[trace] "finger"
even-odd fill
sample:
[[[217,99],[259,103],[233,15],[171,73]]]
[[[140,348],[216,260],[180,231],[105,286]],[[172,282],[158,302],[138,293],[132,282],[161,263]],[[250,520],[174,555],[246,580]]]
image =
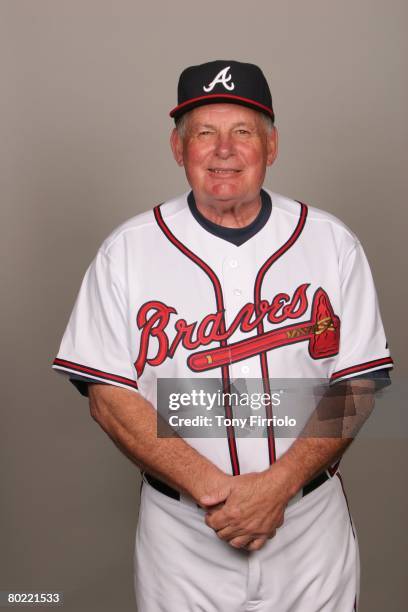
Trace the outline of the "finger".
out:
[[[261,538],[257,538],[248,543],[249,544],[245,547],[249,551],[256,551],[261,549],[265,544],[268,538],[262,537]]]
[[[210,494],[202,496],[199,501],[200,505],[207,506],[212,506],[217,505],[225,501],[230,493],[230,486],[225,488],[221,489]]]
[[[253,536],[252,536],[246,535],[248,536],[242,536],[236,537],[230,540],[229,539],[229,543],[232,547],[237,548],[245,548],[251,543]]]
[[[215,517],[208,514],[206,514],[205,519],[205,524],[212,529],[217,532],[228,527],[228,522],[226,518],[220,517]]]
[[[234,538],[241,537],[247,537],[249,542],[253,537],[253,535],[249,536],[247,530],[241,527],[236,527],[228,525],[220,529],[215,530],[218,537],[223,540],[230,541]]]
[[[205,517],[205,521],[208,526],[217,531],[224,528],[228,526],[230,520],[222,510],[219,510],[212,513],[206,513]]]
[[[203,508],[207,511],[207,515],[211,515],[213,514],[224,507],[224,503],[218,505],[210,507],[209,506]]]

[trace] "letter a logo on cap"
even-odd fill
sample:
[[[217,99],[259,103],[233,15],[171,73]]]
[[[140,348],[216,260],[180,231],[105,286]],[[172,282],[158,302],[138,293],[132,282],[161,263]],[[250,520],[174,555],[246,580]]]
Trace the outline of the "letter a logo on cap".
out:
[[[234,89],[235,87],[234,83],[230,83],[232,76],[230,75],[227,76],[227,73],[231,66],[227,66],[227,67],[223,69],[218,73],[214,79],[208,86],[204,86],[203,89],[206,93],[212,91],[217,83],[221,83],[226,89],[230,91]]]

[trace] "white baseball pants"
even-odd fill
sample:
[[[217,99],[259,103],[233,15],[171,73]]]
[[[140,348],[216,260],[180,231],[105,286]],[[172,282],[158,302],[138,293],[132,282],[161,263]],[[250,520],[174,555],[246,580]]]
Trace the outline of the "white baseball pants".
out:
[[[219,539],[204,521],[204,511],[191,502],[173,500],[144,482],[135,547],[135,590],[138,612],[354,612],[359,589],[359,559],[358,546],[339,477],[335,476],[286,509],[283,525],[260,551],[250,552],[233,548]]]

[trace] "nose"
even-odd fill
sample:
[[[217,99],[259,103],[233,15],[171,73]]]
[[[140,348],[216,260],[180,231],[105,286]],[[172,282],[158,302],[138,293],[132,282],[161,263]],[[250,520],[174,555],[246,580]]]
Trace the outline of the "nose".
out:
[[[234,145],[232,136],[228,133],[219,133],[217,137],[216,144],[215,153],[219,158],[224,159],[228,159],[232,155],[234,155]]]

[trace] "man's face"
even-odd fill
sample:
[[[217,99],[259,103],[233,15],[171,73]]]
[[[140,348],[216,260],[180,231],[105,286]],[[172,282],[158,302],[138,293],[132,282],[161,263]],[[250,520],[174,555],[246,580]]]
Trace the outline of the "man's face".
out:
[[[192,188],[198,203],[210,205],[225,203],[248,203],[257,200],[263,182],[267,166],[272,164],[275,159],[277,151],[277,133],[275,127],[270,134],[259,112],[239,105],[217,103],[196,108],[189,112],[183,139],[175,129],[171,137],[171,143],[174,156],[178,164],[184,166],[188,181]]]

